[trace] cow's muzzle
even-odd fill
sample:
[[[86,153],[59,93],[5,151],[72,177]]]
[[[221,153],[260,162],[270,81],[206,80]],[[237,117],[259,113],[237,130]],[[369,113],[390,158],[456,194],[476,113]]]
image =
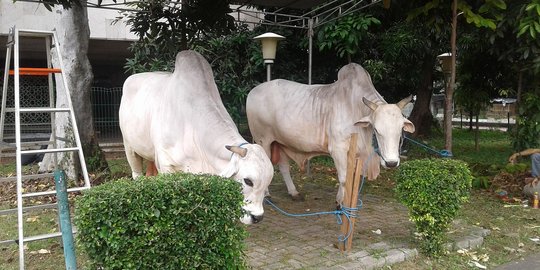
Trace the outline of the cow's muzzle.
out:
[[[253,224],[255,224],[261,222],[263,219],[263,215],[251,215],[251,217]]]
[[[394,168],[398,166],[399,162],[397,161],[386,161],[385,164],[386,162],[386,167],[390,168]]]

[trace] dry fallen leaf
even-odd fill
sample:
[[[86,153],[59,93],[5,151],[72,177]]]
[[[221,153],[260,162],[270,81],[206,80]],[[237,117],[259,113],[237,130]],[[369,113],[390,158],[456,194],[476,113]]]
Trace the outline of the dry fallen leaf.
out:
[[[42,249],[38,250],[38,253],[41,254],[49,254],[52,252],[49,250],[45,249]]]
[[[31,223],[38,221],[39,217],[40,216],[32,216],[34,217],[29,217],[25,220],[28,222],[32,222]]]
[[[487,267],[475,261],[473,261],[469,263],[471,266],[476,266],[478,268],[483,269],[487,269]]]

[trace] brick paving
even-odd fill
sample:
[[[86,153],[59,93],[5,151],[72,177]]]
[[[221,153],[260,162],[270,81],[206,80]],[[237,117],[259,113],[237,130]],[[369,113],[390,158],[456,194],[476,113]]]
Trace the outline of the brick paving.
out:
[[[336,248],[341,229],[334,215],[325,215],[306,217],[291,217],[283,215],[269,205],[265,205],[265,217],[261,223],[248,226],[250,235],[247,241],[247,255],[250,266],[255,269],[333,269],[337,270],[374,269],[404,261],[416,257],[418,253],[413,243],[414,226],[408,219],[407,209],[394,198],[376,196],[364,191],[361,194],[363,205],[359,212],[355,227],[352,250],[345,253]],[[292,200],[287,193],[285,186],[278,176],[270,186],[272,202],[289,213],[309,213],[335,210],[336,180],[326,172],[323,176],[316,176],[317,183],[311,182],[309,178],[304,176],[299,179],[297,189],[305,195],[305,200],[300,202]],[[466,224],[458,220],[454,223],[452,232],[448,236],[451,242],[446,245],[450,249],[474,249],[481,245],[485,236],[489,235],[489,230]]]
[[[291,217],[281,214],[269,205],[265,205],[265,216],[263,221],[259,224],[248,226],[250,236],[247,240],[247,255],[250,265],[256,269],[372,269],[396,263],[417,256],[417,250],[407,245],[411,240],[411,230],[413,225],[408,220],[407,209],[392,198],[383,198],[362,192],[363,207],[359,212],[355,227],[352,250],[344,253],[335,247],[338,242],[339,226],[334,215],[326,215],[306,217]],[[335,197],[337,190],[334,184],[311,183],[307,181],[296,188],[305,195],[305,201],[299,202],[290,199],[282,182],[278,180],[273,182],[270,188],[273,202],[281,208],[291,213],[309,213],[321,211],[332,211],[335,207]]]

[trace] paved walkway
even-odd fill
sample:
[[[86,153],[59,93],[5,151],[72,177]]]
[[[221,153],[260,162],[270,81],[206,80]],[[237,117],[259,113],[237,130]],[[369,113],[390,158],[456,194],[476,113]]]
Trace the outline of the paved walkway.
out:
[[[515,261],[501,265],[493,269],[498,270],[539,270],[540,268],[540,253],[536,254],[534,254],[517,261]]]
[[[266,204],[265,219],[259,224],[249,226],[249,233],[247,253],[251,267],[257,269],[371,269],[399,262],[417,256],[417,251],[407,246],[412,224],[408,221],[407,210],[397,202],[365,194],[363,199],[364,205],[359,214],[355,228],[352,251],[344,254],[334,246],[338,243],[339,229],[335,215],[327,215],[308,217],[286,217]],[[313,183],[305,183],[300,189],[305,192],[306,198],[304,202],[294,202],[288,196],[282,182],[272,184],[271,189],[273,202],[289,212],[294,213],[311,213],[317,211],[332,211],[337,188],[321,186]]]

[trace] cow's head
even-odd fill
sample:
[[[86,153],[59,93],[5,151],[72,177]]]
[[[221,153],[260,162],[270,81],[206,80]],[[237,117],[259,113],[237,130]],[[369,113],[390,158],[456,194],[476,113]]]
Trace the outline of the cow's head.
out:
[[[378,145],[378,151],[380,155],[381,166],[390,167],[390,168],[399,166],[400,158],[399,154],[402,136],[402,130],[408,132],[413,133],[415,128],[412,122],[411,122],[402,115],[401,111],[405,105],[411,101],[412,95],[395,104],[387,104],[379,105],[363,97],[363,103],[373,111],[370,115],[363,118],[354,125],[364,127],[372,126]]]
[[[241,219],[242,223],[249,224],[257,223],[262,220],[264,212],[263,205],[265,193],[272,179],[274,171],[272,164],[270,160],[261,146],[254,144],[248,144],[241,146],[226,146],[233,154],[227,167],[220,175],[224,177],[232,177],[241,183],[243,187],[244,203],[243,207],[245,214]]]

